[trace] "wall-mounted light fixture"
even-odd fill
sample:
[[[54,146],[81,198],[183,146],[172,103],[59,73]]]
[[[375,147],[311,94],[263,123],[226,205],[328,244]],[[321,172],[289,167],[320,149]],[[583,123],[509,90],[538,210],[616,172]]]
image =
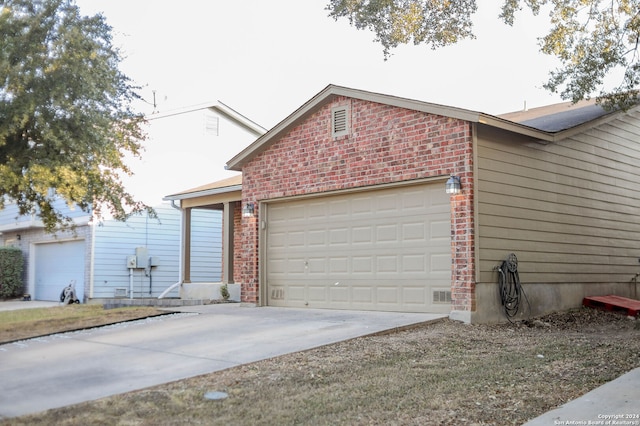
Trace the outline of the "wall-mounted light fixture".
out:
[[[242,211],[242,213],[243,217],[248,218],[253,217],[255,213],[255,204],[251,202],[247,202],[249,203],[246,203]]]
[[[457,194],[461,192],[461,185],[460,178],[457,176],[450,176],[445,185],[445,190],[447,194]]]
[[[17,240],[21,240],[21,234],[17,234]]]

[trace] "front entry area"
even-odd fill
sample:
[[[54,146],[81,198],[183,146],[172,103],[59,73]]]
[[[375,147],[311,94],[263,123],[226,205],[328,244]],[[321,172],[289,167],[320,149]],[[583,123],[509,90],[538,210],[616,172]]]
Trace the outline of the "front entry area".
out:
[[[451,307],[451,287],[450,200],[439,182],[392,187],[265,203],[263,239],[261,254],[266,260],[263,273],[266,281],[266,300],[268,305],[275,306],[406,312],[450,313]]]

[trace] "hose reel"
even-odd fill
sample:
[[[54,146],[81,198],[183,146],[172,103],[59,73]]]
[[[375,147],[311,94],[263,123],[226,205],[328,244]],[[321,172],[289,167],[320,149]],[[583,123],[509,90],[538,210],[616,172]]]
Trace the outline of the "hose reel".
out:
[[[506,316],[509,321],[518,314],[521,306],[521,300],[523,296],[529,307],[529,314],[531,309],[528,299],[520,282],[518,271],[518,261],[515,253],[510,253],[497,269],[499,273],[499,289],[501,301]]]

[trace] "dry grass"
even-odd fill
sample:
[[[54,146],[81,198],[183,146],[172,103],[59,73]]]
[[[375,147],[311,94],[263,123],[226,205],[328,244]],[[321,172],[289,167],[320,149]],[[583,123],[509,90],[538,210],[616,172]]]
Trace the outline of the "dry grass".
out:
[[[0,312],[0,344],[57,333],[105,325],[147,317],[165,314],[164,312],[152,307],[140,307],[122,308],[105,310],[101,305],[79,304],[45,308],[24,309]]]
[[[546,316],[528,324],[510,325],[466,325],[448,320],[391,334],[360,338],[303,352],[287,355],[168,384],[7,421],[11,425],[180,425],[184,424],[223,425],[519,425],[592,389],[640,365],[640,343],[638,323],[621,315],[587,309]],[[204,394],[210,391],[225,391],[230,397],[221,401],[205,400]]]

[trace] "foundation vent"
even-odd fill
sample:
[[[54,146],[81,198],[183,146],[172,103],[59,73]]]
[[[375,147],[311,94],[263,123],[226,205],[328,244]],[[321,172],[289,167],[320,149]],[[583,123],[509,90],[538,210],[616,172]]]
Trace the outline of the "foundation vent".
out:
[[[279,288],[275,288],[271,289],[271,299],[274,300],[284,300],[284,288],[280,287]]]
[[[451,295],[451,291],[446,291],[441,290],[437,291],[433,291],[433,303],[451,303],[452,300]]]
[[[115,288],[114,291],[114,297],[127,297],[127,289],[125,288]]]

